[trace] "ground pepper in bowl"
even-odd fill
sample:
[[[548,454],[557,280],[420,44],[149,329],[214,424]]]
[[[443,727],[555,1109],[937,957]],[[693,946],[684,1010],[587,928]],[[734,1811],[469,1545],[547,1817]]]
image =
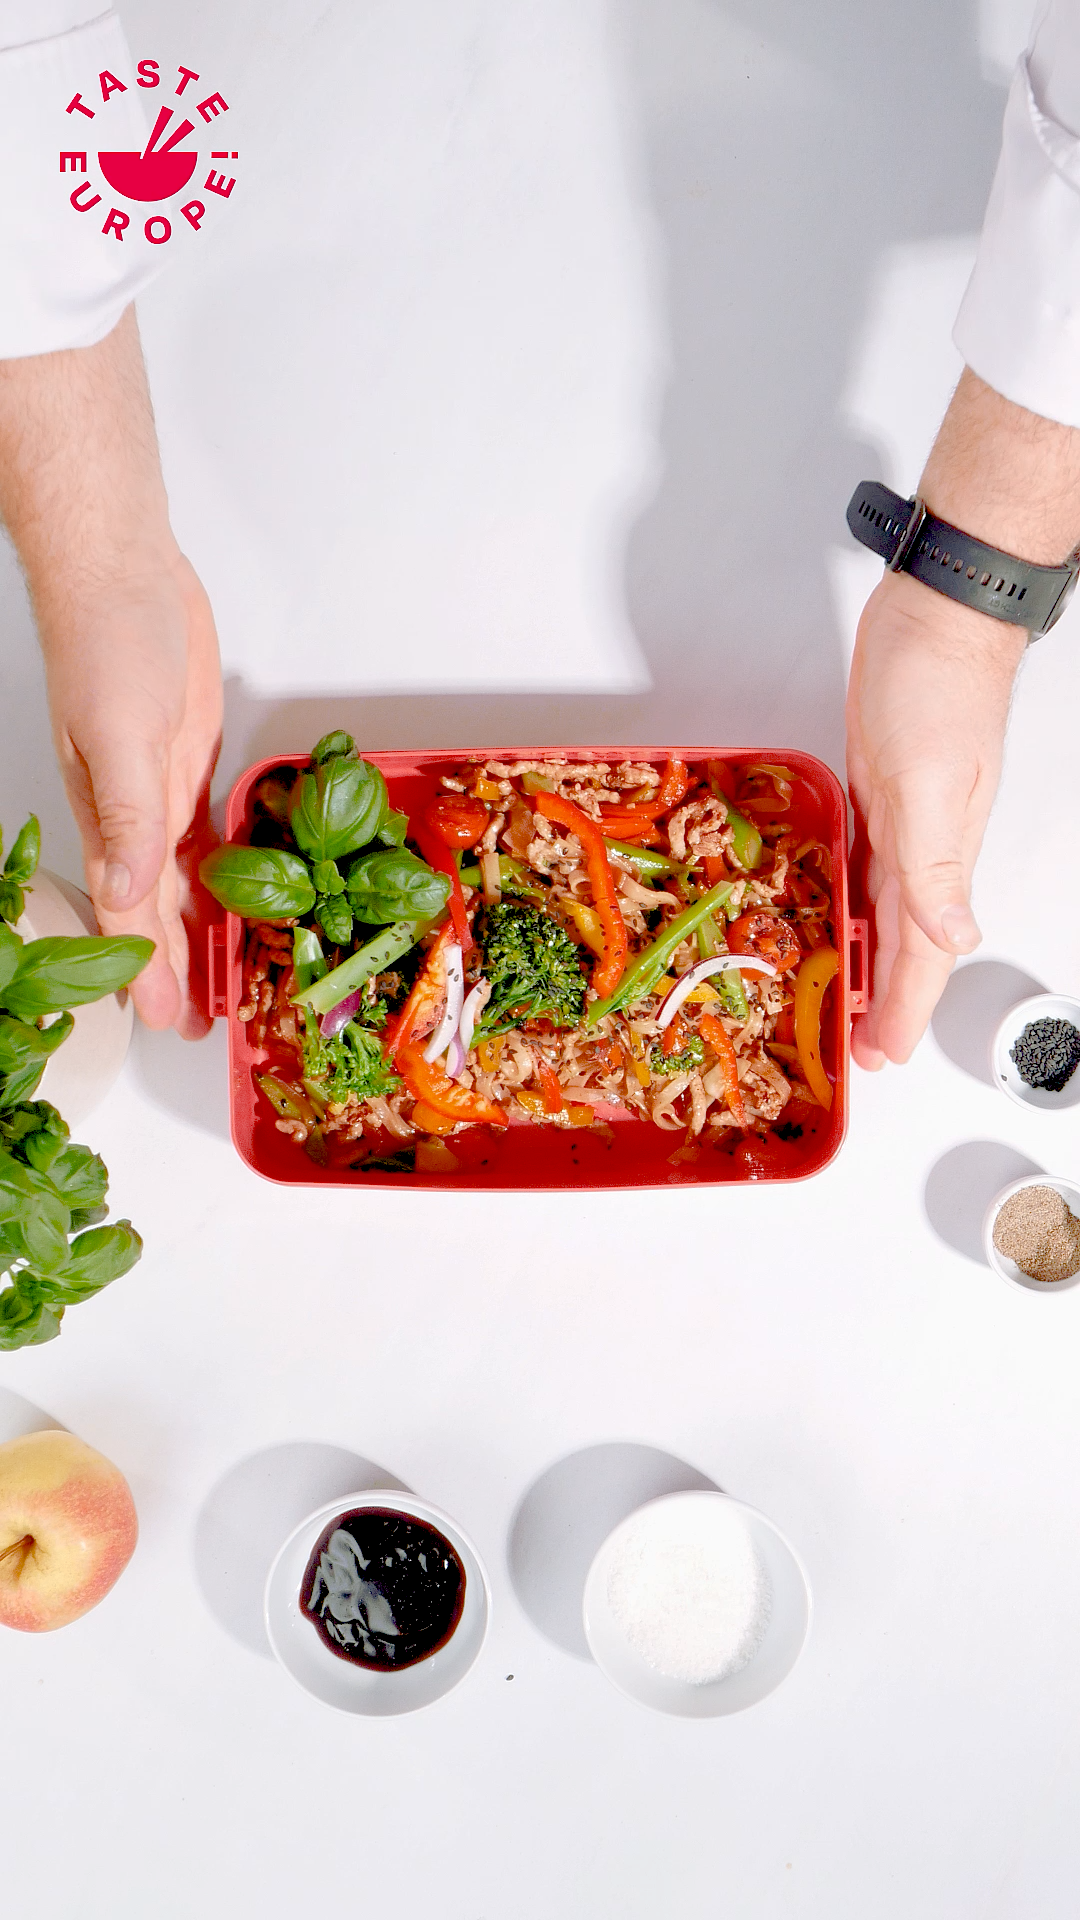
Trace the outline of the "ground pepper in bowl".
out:
[[[1011,1260],[1032,1280],[1050,1283],[1071,1279],[1080,1269],[1080,1223],[1058,1191],[1048,1184],[1033,1184],[1023,1188],[1004,1202],[994,1223],[993,1243],[998,1253]]]

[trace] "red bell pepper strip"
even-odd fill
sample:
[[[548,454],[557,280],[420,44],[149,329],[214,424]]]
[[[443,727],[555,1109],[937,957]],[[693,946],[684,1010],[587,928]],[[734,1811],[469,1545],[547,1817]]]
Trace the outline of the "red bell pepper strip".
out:
[[[545,1111],[551,1114],[560,1113],[564,1108],[565,1102],[558,1076],[550,1064],[541,1056],[534,1056],[536,1076],[541,1088]]]
[[[504,1127],[509,1125],[509,1119],[503,1108],[450,1078],[437,1064],[426,1062],[419,1045],[407,1045],[400,1050],[398,1064],[405,1081],[418,1100],[438,1113],[458,1121],[485,1123]]]
[[[560,795],[543,792],[536,796],[536,811],[570,831],[579,839],[584,853],[595,907],[600,918],[604,939],[604,954],[593,971],[592,985],[599,997],[604,998],[613,993],[624,973],[629,943],[601,827],[574,804]]]
[[[644,846],[662,846],[662,837],[652,820],[628,810],[613,809],[604,809],[603,827],[608,837],[636,842]]]
[[[400,1012],[388,1025],[385,1049],[387,1058],[392,1061],[400,1048],[429,1034],[435,1029],[441,1017],[446,997],[446,947],[457,938],[453,920],[447,920],[427,954],[424,963]]]
[[[739,1081],[736,1056],[731,1039],[721,1022],[712,1014],[706,1012],[701,1015],[699,1023],[699,1032],[716,1053],[724,1085],[725,1097],[738,1125],[744,1127],[748,1124]]]
[[[661,1044],[661,1052],[665,1059],[681,1052],[686,1044],[688,1036],[686,1024],[680,1013],[676,1013],[663,1033]]]
[[[692,780],[686,764],[678,760],[669,760],[666,764],[660,785],[653,799],[645,802],[629,803],[624,807],[603,809],[605,821],[609,821],[615,813],[643,820],[655,820],[678,805],[688,791]]]
[[[422,819],[418,822],[410,822],[409,837],[415,841],[425,859],[434,870],[445,874],[451,879],[451,889],[448,905],[456,936],[463,953],[468,952],[474,943],[457,868],[452,850],[444,843],[427,822]]]

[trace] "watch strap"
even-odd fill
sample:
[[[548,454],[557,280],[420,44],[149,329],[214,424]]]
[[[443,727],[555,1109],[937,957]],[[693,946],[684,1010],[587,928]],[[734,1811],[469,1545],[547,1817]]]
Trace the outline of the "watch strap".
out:
[[[1078,576],[1075,556],[1062,566],[1037,566],[990,546],[928,512],[919,497],[906,500],[879,482],[869,481],[857,487],[847,509],[847,525],[858,540],[880,556],[892,570],[910,573],[912,577],[971,608],[1036,633],[1046,633],[1060,613]]]

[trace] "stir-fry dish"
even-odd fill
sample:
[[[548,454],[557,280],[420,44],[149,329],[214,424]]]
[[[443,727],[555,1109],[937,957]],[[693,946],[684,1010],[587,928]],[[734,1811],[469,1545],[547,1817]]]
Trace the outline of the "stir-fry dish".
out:
[[[261,1057],[257,1080],[281,1130],[320,1165],[454,1170],[454,1138],[479,1127],[491,1134],[519,1123],[569,1129],[604,1128],[628,1118],[672,1133],[673,1157],[769,1134],[788,1140],[833,1098],[821,1046],[822,1000],[838,969],[827,846],[800,834],[792,771],[780,763],[576,762],[569,759],[487,760],[444,771],[414,814],[394,811],[380,770],[362,758],[347,733],[320,740],[305,767],[280,769],[259,782],[249,844],[218,847],[200,869],[211,894],[247,922],[240,1018]]]

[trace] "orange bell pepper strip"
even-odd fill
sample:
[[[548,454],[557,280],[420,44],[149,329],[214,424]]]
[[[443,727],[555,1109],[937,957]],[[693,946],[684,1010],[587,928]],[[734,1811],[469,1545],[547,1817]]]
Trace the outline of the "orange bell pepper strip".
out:
[[[800,1064],[807,1083],[815,1097],[827,1111],[832,1107],[833,1089],[822,1063],[820,1046],[821,1034],[821,1010],[824,993],[839,970],[839,955],[829,947],[819,947],[802,961],[795,983],[793,1012],[795,1040]]]
[[[609,821],[616,813],[640,820],[655,820],[678,805],[688,791],[692,780],[686,764],[678,760],[668,760],[660,784],[653,799],[645,802],[629,803],[623,808],[603,809],[605,821]]]
[[[441,1017],[446,997],[446,948],[457,936],[452,920],[446,922],[431,948],[400,1013],[388,1024],[385,1052],[391,1062],[400,1048],[433,1032]]]
[[[725,1097],[738,1125],[745,1127],[748,1123],[740,1087],[736,1057],[732,1041],[720,1020],[706,1011],[701,1016],[699,1023],[699,1032],[716,1053],[724,1084]]]
[[[688,1035],[687,1026],[680,1013],[676,1013],[663,1033],[661,1044],[661,1051],[665,1059],[682,1051],[687,1043]]]
[[[399,1050],[398,1067],[410,1090],[425,1107],[454,1120],[505,1126],[509,1124],[508,1116],[500,1106],[450,1078],[437,1064],[426,1062],[420,1045],[406,1045]]]
[[[410,822],[408,837],[415,841],[423,857],[432,869],[447,875],[452,883],[448,906],[458,943],[464,954],[470,950],[474,942],[456,863],[452,851],[439,836],[429,822],[422,818],[416,822]]]
[[[595,907],[600,917],[604,938],[604,952],[593,971],[592,985],[600,999],[614,992],[625,970],[629,941],[601,827],[573,803],[554,793],[542,792],[535,796],[535,810],[574,834],[580,841],[585,857]]]
[[[603,827],[610,838],[639,843],[644,846],[662,846],[662,837],[651,819],[631,811],[611,808],[604,810]]]

